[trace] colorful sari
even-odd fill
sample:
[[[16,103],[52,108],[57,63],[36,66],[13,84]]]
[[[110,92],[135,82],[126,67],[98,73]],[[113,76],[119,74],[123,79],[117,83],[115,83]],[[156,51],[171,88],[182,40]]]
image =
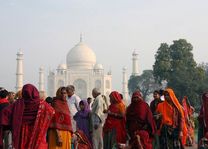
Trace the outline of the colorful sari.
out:
[[[112,148],[112,147],[117,145],[119,143],[125,144],[126,142],[126,132],[125,125],[126,121],[125,114],[125,106],[123,102],[119,93],[115,91],[114,91],[110,93],[110,98],[112,101],[108,109],[108,115],[103,128],[104,136],[104,149]]]
[[[162,149],[170,148],[171,149],[178,149],[182,148],[180,134],[182,131],[183,127],[183,123],[184,115],[182,107],[179,102],[174,93],[172,89],[166,89],[165,92],[168,92],[171,101],[173,105],[169,104],[167,100],[166,100],[158,105],[157,112],[162,114],[162,121],[160,135],[160,144]]]
[[[133,93],[132,98],[131,104],[128,106],[126,115],[127,123],[127,129],[131,139],[130,142],[132,148],[139,148],[138,145],[139,143],[137,139],[135,138],[139,138],[136,136],[139,135],[143,148],[148,149],[152,149],[152,140],[153,136],[156,132],[156,128],[155,121],[154,121],[152,113],[147,103],[144,102],[142,98],[141,93],[138,91],[137,91]],[[135,98],[139,99],[136,101],[132,100]]]
[[[54,116],[50,125],[50,129],[48,134],[49,142],[49,149],[71,149],[71,138],[72,130],[71,119],[69,109],[66,100],[59,99],[58,97],[57,97],[53,99],[52,106],[55,110],[55,116]]]
[[[82,130],[85,134],[89,140],[91,140],[90,131],[90,111],[88,107],[88,104],[86,100],[82,100],[79,102],[83,102],[84,106],[85,107],[83,111],[81,110],[78,111],[74,116],[75,117],[73,117],[76,122],[77,126],[77,130]]]
[[[75,133],[76,137],[77,135],[77,140],[75,142],[75,149],[92,149],[92,146],[88,139],[83,131],[79,130],[78,129]]]
[[[208,91],[204,93],[203,92],[202,99],[202,104],[199,115],[198,119],[199,123],[198,138],[198,144],[200,144],[202,138],[204,138],[207,133],[208,135],[208,107],[207,109],[208,105]]]
[[[52,107],[50,106],[44,101],[39,98],[39,94],[37,89],[32,85],[31,84],[27,84],[23,86],[22,95],[22,99],[17,100],[16,102],[3,109],[0,116],[0,149],[2,146],[2,130],[5,129],[10,129],[12,133],[12,142],[13,148],[18,149],[47,149],[46,137],[46,133],[52,118],[54,111]]]
[[[185,124],[184,124],[187,128],[188,129],[183,129],[183,134],[182,143],[185,145],[192,146],[194,142],[194,127],[193,125],[194,121],[192,119],[194,110],[192,106],[190,104],[187,97],[185,96],[182,101],[182,104],[184,111]]]

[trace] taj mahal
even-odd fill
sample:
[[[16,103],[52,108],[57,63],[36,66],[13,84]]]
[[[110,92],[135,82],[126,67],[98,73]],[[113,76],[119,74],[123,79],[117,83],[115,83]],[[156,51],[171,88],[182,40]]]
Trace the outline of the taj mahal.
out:
[[[47,75],[47,92],[45,89],[45,79],[44,68],[42,67],[39,68],[39,91],[47,93],[47,96],[55,96],[57,90],[60,86],[75,85],[75,93],[83,99],[89,97],[91,97],[92,89],[96,87],[100,89],[101,93],[108,96],[112,90],[112,75],[110,70],[106,75],[102,64],[97,63],[96,59],[96,55],[92,49],[82,40],[82,36],[80,36],[80,41],[71,49],[69,51],[66,56],[66,64],[59,64],[56,71],[50,71]],[[17,54],[17,59],[16,82],[16,91],[20,90],[23,85],[23,52],[19,51]],[[128,83],[127,70],[125,66],[122,70],[122,92],[124,99],[128,99]],[[135,76],[139,74],[138,71],[138,54],[134,51],[132,54],[132,74],[130,74]]]
[[[74,85],[75,87],[76,94],[81,98],[86,98],[91,96],[92,89],[96,87],[97,88],[99,88],[102,93],[102,94],[109,95],[112,89],[112,77],[110,71],[106,74],[104,74],[104,70],[102,64],[97,63],[96,60],[96,56],[93,50],[86,45],[82,40],[82,37],[80,37],[80,42],[73,47],[68,53],[66,57],[66,64],[60,64],[57,69],[56,73],[52,72],[49,72],[48,79],[48,95],[50,96],[55,95],[56,90],[61,86],[66,86],[70,84]]]

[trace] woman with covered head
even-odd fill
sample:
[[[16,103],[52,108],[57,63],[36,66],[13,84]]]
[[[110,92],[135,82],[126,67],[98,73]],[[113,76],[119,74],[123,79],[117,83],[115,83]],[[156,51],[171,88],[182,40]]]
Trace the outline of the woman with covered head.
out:
[[[144,102],[141,94],[139,91],[135,91],[132,96],[131,100],[131,104],[128,106],[126,114],[127,124],[127,129],[130,136],[130,144],[131,148],[136,148],[134,149],[141,148],[148,149],[152,149],[152,138],[156,131],[156,126],[153,117],[152,113],[147,103],[145,101]]]
[[[110,105],[108,109],[103,111],[108,114],[103,128],[104,136],[104,149],[109,149],[115,147],[119,144],[125,144],[126,142],[126,130],[125,126],[126,120],[125,115],[126,109],[124,104],[119,93],[117,91],[113,91],[109,96],[110,98]]]
[[[73,116],[75,117],[73,117],[76,122],[77,126],[77,128],[75,129],[83,131],[86,136],[90,141],[91,143],[92,139],[91,141],[90,130],[90,112],[87,101],[86,100],[82,100],[79,102],[79,106],[80,110]]]
[[[166,148],[173,149],[179,149],[183,148],[182,144],[181,143],[181,139],[183,135],[183,133],[184,115],[182,107],[179,102],[175,95],[174,91],[171,89],[169,88],[164,91],[164,95],[165,101],[159,104],[157,109],[156,111],[161,114],[162,118],[162,120],[160,130],[160,145],[161,149],[168,149]]]
[[[44,101],[39,98],[39,94],[37,89],[36,88],[36,87],[31,84],[27,84],[23,86],[22,93],[22,98],[18,100],[14,103],[3,109],[0,115],[0,148],[2,148],[2,130],[6,129],[10,129],[12,133],[12,144],[13,148],[18,149],[47,149],[46,137],[46,133],[52,118],[54,111],[52,107],[50,106]]]
[[[50,125],[50,129],[48,134],[49,142],[49,149],[71,149],[71,139],[72,131],[71,118],[66,98],[67,98],[67,92],[65,87],[61,87],[57,90],[56,95],[57,96],[53,99],[52,104],[53,109],[54,107],[55,112],[55,116],[54,116]]]
[[[202,98],[202,103],[198,119],[199,123],[198,137],[198,141],[199,147],[203,142],[201,141],[205,139],[207,140],[206,144],[208,141],[208,91],[207,91],[203,93]]]

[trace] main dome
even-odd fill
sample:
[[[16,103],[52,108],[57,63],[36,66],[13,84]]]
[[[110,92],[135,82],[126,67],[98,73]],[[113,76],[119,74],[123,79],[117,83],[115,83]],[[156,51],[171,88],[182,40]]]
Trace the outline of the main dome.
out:
[[[87,46],[86,44],[81,41],[78,44],[69,51],[66,58],[67,64],[67,68],[72,69],[93,69],[93,68],[96,63],[96,56],[92,49]]]

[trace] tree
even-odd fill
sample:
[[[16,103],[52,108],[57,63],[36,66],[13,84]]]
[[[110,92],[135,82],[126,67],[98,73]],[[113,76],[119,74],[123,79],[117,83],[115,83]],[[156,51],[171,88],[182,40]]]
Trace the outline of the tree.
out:
[[[171,68],[170,53],[169,47],[168,44],[164,43],[162,43],[159,48],[155,56],[155,64],[153,66],[154,70],[153,73],[155,77],[156,81],[160,83],[161,81],[166,79],[167,77],[168,79],[169,72]],[[164,73],[161,73],[162,72]]]
[[[184,39],[178,39],[180,40],[175,40],[172,45],[168,46],[167,44],[161,44],[160,48],[158,50],[156,55],[155,56],[155,63],[153,67],[154,75],[156,79],[159,83],[163,80],[167,80],[168,84],[169,87],[173,88],[176,94],[180,101],[183,97],[184,96],[188,96],[192,105],[195,105],[196,108],[199,108],[199,101],[201,93],[208,87],[207,83],[205,70],[201,67],[197,66],[197,64],[194,59],[193,56],[192,49],[193,51],[193,46]],[[163,53],[166,52],[165,54]]]
[[[156,82],[153,75],[153,71],[151,70],[144,70],[141,76],[131,76],[128,83],[128,87],[130,95],[136,90],[140,90],[142,94],[144,99],[146,99],[148,95],[149,95],[154,92],[154,90],[161,88],[159,87],[161,86],[157,83]]]

